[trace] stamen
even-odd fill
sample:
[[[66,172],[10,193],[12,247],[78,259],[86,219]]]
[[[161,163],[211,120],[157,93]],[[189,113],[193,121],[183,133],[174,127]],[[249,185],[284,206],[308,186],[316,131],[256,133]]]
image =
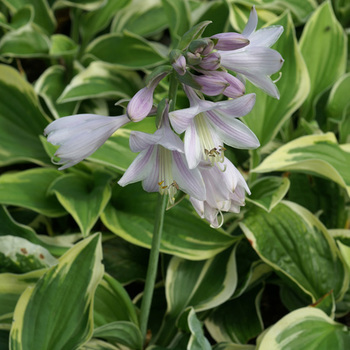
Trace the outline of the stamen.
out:
[[[218,163],[222,163],[224,160],[224,151],[226,150],[223,146],[215,144],[212,135],[211,127],[207,120],[205,115],[203,113],[199,113],[194,119],[196,126],[196,128],[200,141],[203,152],[203,159],[210,162],[212,166]]]
[[[159,145],[158,151],[159,163],[159,172],[158,176],[159,182],[158,182],[160,194],[168,194],[169,198],[169,203],[172,204],[175,202],[175,196],[179,187],[177,183],[173,180],[172,173],[172,156],[171,151]]]
[[[281,78],[282,76],[282,72],[279,72],[279,77],[275,80],[273,80],[273,84],[274,83],[278,82]]]

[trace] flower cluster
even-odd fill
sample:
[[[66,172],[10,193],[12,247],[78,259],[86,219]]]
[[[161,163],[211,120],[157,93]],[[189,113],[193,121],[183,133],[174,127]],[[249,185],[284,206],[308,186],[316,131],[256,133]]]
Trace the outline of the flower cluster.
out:
[[[254,7],[243,33],[221,33],[208,38],[194,39],[184,50],[173,50],[170,56],[172,68],[168,70],[160,69],[152,74],[146,87],[137,92],[129,102],[125,114],[121,116],[109,117],[87,114],[65,117],[52,122],[45,130],[49,143],[60,146],[54,156],[60,157],[60,170],[74,165],[90,155],[98,148],[119,128],[130,122],[138,122],[158,111],[153,106],[153,93],[159,82],[169,74],[173,74],[181,83],[189,101],[189,108],[169,111],[167,102],[158,113],[161,117],[160,125],[155,133],[132,132],[130,138],[130,149],[139,153],[118,183],[122,186],[142,180],[144,191],[168,194],[170,203],[174,203],[176,192],[180,190],[189,194],[191,203],[199,215],[210,223],[212,227],[219,227],[223,224],[222,211],[238,213],[245,200],[245,192],[249,193],[249,189],[242,175],[225,156],[225,145],[236,148],[251,149],[259,147],[259,141],[251,130],[243,123],[237,119],[249,113],[255,105],[255,94],[245,94],[245,78],[275,98],[279,98],[279,93],[270,76],[281,68],[283,60],[279,53],[269,47],[282,35],[283,27],[273,26],[256,31],[257,15]],[[206,100],[202,94],[210,96],[225,95],[228,99],[217,102]],[[183,134],[183,140],[178,136]]]

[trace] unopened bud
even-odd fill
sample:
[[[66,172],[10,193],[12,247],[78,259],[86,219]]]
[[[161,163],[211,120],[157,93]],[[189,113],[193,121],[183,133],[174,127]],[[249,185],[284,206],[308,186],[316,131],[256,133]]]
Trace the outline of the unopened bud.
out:
[[[201,63],[202,59],[202,58],[199,53],[195,54],[191,53],[192,52],[187,52],[186,55],[187,63],[190,65],[197,65]]]
[[[216,96],[222,94],[229,85],[229,83],[223,78],[221,76],[205,74],[206,75],[195,76],[194,78],[195,80],[201,87],[200,91],[209,96]]]
[[[213,49],[214,47],[214,42],[208,38],[201,38],[203,39],[194,40],[189,46],[189,51],[195,54],[198,53],[205,55],[209,54]]]
[[[231,32],[227,33],[222,33],[216,34],[210,38],[218,40],[217,41],[215,45],[215,49],[218,50],[228,51],[235,50],[242,48],[248,45],[249,45],[249,41],[246,37],[241,34]]]
[[[202,69],[213,71],[217,70],[220,66],[220,62],[221,58],[220,54],[217,52],[213,52],[203,58],[201,63],[199,64]]]

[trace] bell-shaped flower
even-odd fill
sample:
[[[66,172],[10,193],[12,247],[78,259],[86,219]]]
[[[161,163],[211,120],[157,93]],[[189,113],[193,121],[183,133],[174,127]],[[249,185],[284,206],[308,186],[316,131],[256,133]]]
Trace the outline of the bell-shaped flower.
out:
[[[202,219],[204,218],[215,228],[221,227],[223,223],[223,218],[222,211],[227,212],[240,213],[240,207],[245,205],[245,192],[250,193],[249,189],[243,177],[231,162],[226,158],[224,158],[223,163],[226,171],[221,171],[217,167],[213,167],[208,164],[203,163],[199,166],[206,188],[206,197],[204,202],[190,196],[190,200],[193,206]],[[221,219],[219,223],[218,216],[220,213]]]
[[[273,97],[279,98],[279,93],[277,88],[271,79],[270,75],[279,71],[282,66],[284,61],[282,57],[277,51],[270,48],[279,38],[283,31],[283,26],[272,26],[260,29],[255,31],[258,21],[257,13],[253,6],[249,19],[245,28],[242,33],[249,41],[249,45],[237,50],[228,51],[218,50],[221,57],[221,65],[227,69],[235,71],[243,76],[256,86],[260,88]]]
[[[183,143],[179,137],[171,130],[167,115],[163,117],[163,125],[153,134],[149,134],[141,132],[132,132],[130,136],[130,147],[133,152],[140,152],[133,162],[119,181],[119,185],[124,186],[131,183],[141,181],[145,191],[150,192],[155,192],[159,191],[162,194],[168,194],[170,203],[174,203],[174,196],[179,188],[194,198],[201,200],[205,200],[205,189],[203,180],[198,169],[189,170],[184,154],[184,148]]]
[[[61,158],[56,164],[64,165],[58,169],[63,170],[76,164],[89,156],[105,143],[106,140],[118,129],[130,121],[126,115],[114,117],[110,117],[91,114],[79,114],[60,118],[54,121],[45,128],[44,133],[51,144],[60,146],[54,156]]]
[[[224,144],[237,148],[244,149],[251,149],[259,147],[259,141],[251,130],[243,123],[236,119],[249,113],[253,107],[255,102],[255,94],[249,94],[235,99],[218,102],[213,102],[200,99],[192,88],[185,86],[184,88],[190,101],[190,107],[185,109],[173,111],[169,113],[171,123],[175,131],[180,134],[185,132],[184,142],[186,158],[190,169],[196,168],[201,161],[210,161],[212,165],[222,163],[224,159]]]
[[[128,104],[127,108],[126,113],[130,120],[134,122],[138,122],[142,120],[147,117],[152,109],[153,103],[153,94],[155,89],[159,83],[167,74],[166,72],[155,77],[150,81],[148,85],[137,92],[133,97]]]

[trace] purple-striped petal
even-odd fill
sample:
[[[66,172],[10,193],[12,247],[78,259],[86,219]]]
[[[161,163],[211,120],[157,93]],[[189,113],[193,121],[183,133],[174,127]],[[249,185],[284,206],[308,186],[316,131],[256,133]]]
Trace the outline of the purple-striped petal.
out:
[[[118,182],[119,185],[123,187],[131,183],[134,183],[142,180],[146,178],[150,173],[155,164],[156,158],[156,151],[154,146],[150,146],[147,150],[142,151],[135,159],[131,164],[122,177]]]
[[[255,9],[255,6],[253,6],[251,10],[249,18],[247,23],[242,33],[242,35],[246,37],[247,38],[249,38],[251,34],[255,31],[258,23],[258,18],[257,13]]]
[[[249,38],[250,42],[250,46],[258,46],[271,47],[279,38],[283,32],[284,28],[281,26],[276,26],[271,26],[264,28],[259,29],[259,30],[252,34]]]
[[[197,169],[189,169],[185,159],[184,155],[176,151],[172,153],[173,157],[173,177],[180,189],[187,193],[191,196],[199,200],[204,200],[206,197],[206,192],[203,180],[199,170]]]
[[[199,163],[202,159],[202,152],[201,147],[200,140],[196,131],[195,125],[193,123],[187,128],[184,139],[185,153],[187,162],[190,169],[193,169],[197,167]]]

